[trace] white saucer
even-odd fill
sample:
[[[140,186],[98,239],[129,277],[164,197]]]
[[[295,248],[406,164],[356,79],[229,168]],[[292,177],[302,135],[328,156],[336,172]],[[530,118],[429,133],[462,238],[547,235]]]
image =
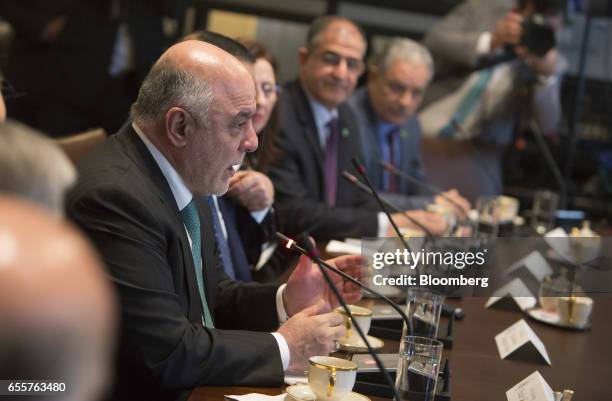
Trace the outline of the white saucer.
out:
[[[353,341],[347,342],[342,339],[338,341],[339,346],[339,350],[347,352],[356,353],[367,353],[368,349],[365,343],[360,339],[357,341]],[[374,350],[382,348],[384,346],[384,342],[379,338],[367,335],[367,339],[371,346]]]
[[[296,384],[286,388],[287,395],[289,400],[296,401],[316,401],[316,397],[310,388],[308,384]],[[372,401],[367,397],[355,392],[350,392],[346,397],[341,400],[343,401]]]
[[[542,308],[532,308],[527,311],[527,313],[532,319],[551,325],[568,329],[577,330],[586,330],[590,328],[590,322],[583,326],[571,325],[568,323],[563,323],[560,321],[560,317],[558,313],[548,311]]]

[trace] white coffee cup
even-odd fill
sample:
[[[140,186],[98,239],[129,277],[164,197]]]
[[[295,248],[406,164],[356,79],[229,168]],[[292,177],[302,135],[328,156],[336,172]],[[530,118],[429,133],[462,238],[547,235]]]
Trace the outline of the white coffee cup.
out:
[[[583,327],[587,324],[593,308],[593,299],[589,297],[559,297],[558,304],[560,323],[579,327]]]
[[[345,336],[341,338],[341,342],[352,344],[358,342],[362,342],[358,332],[353,325],[357,324],[361,328],[364,334],[368,334],[371,325],[372,311],[369,309],[355,305],[347,305],[352,315],[352,319],[350,319],[343,308],[341,307],[336,308],[336,311],[342,314],[347,332]]]
[[[327,356],[314,356],[309,359],[309,366],[308,383],[312,391],[317,397],[317,401],[339,401],[345,398],[352,390],[355,382],[358,365],[354,362],[339,358]]]

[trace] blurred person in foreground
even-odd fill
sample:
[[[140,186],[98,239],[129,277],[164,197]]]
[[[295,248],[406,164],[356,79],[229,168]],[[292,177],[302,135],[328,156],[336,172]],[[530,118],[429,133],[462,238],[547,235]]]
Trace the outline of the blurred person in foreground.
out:
[[[44,392],[35,396],[18,396],[24,400],[45,399],[55,401],[98,401],[110,382],[115,332],[116,306],[114,296],[97,256],[91,247],[75,229],[38,206],[27,201],[2,195],[0,203],[0,378],[20,382],[24,380],[55,380],[65,384],[65,392]]]
[[[74,166],[65,154],[53,141],[37,131],[14,121],[8,121],[0,124],[0,188],[0,193],[6,193],[26,198],[31,201],[36,203],[59,215],[63,215],[65,192],[76,182],[76,172]]]

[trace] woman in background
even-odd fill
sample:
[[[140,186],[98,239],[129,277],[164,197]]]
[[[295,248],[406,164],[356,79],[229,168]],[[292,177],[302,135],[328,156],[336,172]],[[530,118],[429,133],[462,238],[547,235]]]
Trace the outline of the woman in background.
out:
[[[278,114],[276,105],[280,88],[277,84],[276,78],[278,67],[276,59],[262,44],[250,39],[242,39],[240,41],[256,59],[254,66],[254,77],[257,89],[256,110],[252,120],[254,128],[258,136],[259,144],[257,151],[252,153],[247,153],[247,158],[252,168],[265,173],[271,160],[276,156],[277,150],[274,146],[274,142],[278,125]]]

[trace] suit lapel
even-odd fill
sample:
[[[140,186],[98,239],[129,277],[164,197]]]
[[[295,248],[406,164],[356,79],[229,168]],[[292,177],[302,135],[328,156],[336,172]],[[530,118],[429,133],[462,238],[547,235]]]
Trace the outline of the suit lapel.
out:
[[[302,127],[305,135],[305,139],[311,152],[314,156],[313,160],[316,160],[316,167],[318,176],[318,180],[321,184],[320,193],[325,193],[324,160],[324,154],[321,146],[319,142],[318,133],[314,119],[313,112],[307,97],[299,81],[295,81],[288,87],[291,93],[291,97],[294,101],[295,109],[297,114],[298,120]]]
[[[367,123],[363,128],[367,130],[364,136],[364,140],[371,145],[363,149],[366,154],[364,157],[369,160],[369,164],[366,160],[366,165],[370,173],[369,176],[373,181],[377,188],[383,188],[383,170],[379,163],[379,161],[383,159],[382,152],[378,138],[378,120],[374,110],[369,100],[367,93],[367,88],[364,87],[359,95],[363,97],[360,99],[364,112],[364,116]]]
[[[188,289],[189,305],[188,317],[191,322],[201,322],[202,310],[199,293],[197,287],[197,280],[195,274],[195,269],[188,237],[177,205],[168,183],[156,162],[145,145],[130,125],[125,127],[125,134],[119,137],[124,143],[124,148],[127,154],[141,170],[144,176],[150,177],[157,189],[157,194],[162,208],[166,210],[168,216],[172,221],[174,231],[178,234],[182,252],[183,269],[186,281],[186,285]]]

